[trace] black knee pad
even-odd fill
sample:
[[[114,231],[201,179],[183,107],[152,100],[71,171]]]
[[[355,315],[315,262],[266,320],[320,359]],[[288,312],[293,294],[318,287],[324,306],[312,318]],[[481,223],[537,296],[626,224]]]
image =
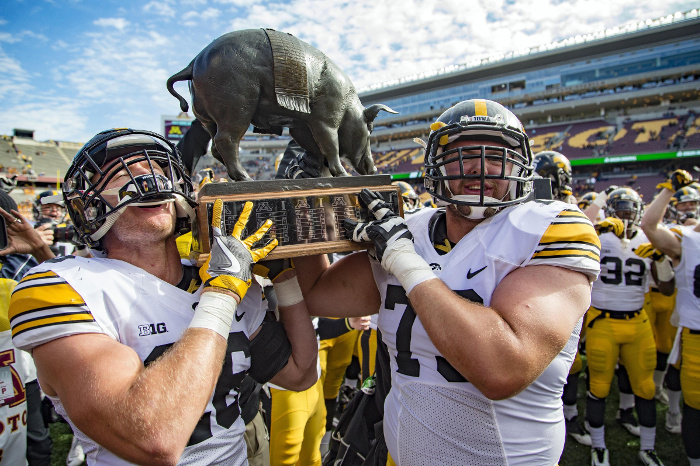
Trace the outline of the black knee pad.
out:
[[[575,405],[577,401],[578,386],[579,376],[580,372],[573,374],[569,374],[567,378],[567,382],[563,389],[562,400],[564,405]]]
[[[681,391],[680,370],[675,367],[671,365],[668,368],[665,378],[665,383],[668,390],[677,391]]]
[[[668,353],[664,353],[657,351],[656,366],[656,370],[660,371],[664,371],[666,369],[668,357],[669,355]]]
[[[700,459],[700,442],[698,442],[698,438],[700,438],[700,410],[693,408],[684,403],[683,410],[683,415],[681,423],[682,435],[683,441],[685,448],[686,454],[689,458],[696,459]]]
[[[631,394],[633,393],[629,377],[625,367],[620,364],[616,370],[616,372],[618,379],[618,388],[621,393]]]
[[[655,399],[647,400],[635,395],[635,406],[637,413],[638,420],[640,425],[646,427],[656,427],[656,403]]]
[[[361,368],[359,360],[356,356],[352,356],[351,362],[346,369],[345,376],[349,379],[358,379],[360,374]]]
[[[336,413],[337,401],[336,397],[332,399],[325,399],[325,404],[327,413],[326,418],[326,430],[329,431],[333,430],[333,421]]]
[[[606,398],[598,398],[589,393],[588,393],[586,401],[586,419],[591,427],[597,428],[604,425]]]

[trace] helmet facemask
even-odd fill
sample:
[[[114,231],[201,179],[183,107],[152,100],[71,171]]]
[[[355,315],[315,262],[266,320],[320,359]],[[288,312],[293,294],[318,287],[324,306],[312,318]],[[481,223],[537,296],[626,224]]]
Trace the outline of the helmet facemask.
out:
[[[163,144],[163,148],[139,148],[137,143],[128,152],[106,161],[100,167],[89,148],[79,154],[67,173],[63,187],[65,201],[70,215],[82,240],[92,248],[101,249],[101,239],[116,221],[126,207],[132,206],[139,207],[153,206],[168,203],[175,203],[178,218],[189,220],[196,216],[193,207],[197,204],[192,195],[192,186],[189,178],[174,151]],[[117,175],[126,172],[128,179],[122,186],[104,189]],[[129,167],[139,163],[147,167],[148,173],[135,175]]]
[[[629,232],[635,232],[640,226],[643,208],[640,202],[630,199],[613,199],[607,203],[606,215],[620,219],[623,223],[625,228],[625,233],[622,238],[627,238]]]
[[[476,219],[491,216],[504,207],[524,202],[531,192],[532,168],[527,157],[512,147],[518,147],[516,139],[490,136],[482,131],[468,131],[474,136],[465,136],[466,130],[460,125],[453,125],[431,135],[431,139],[443,138],[447,136],[447,144],[459,141],[467,141],[467,145],[446,150],[442,145],[428,143],[428,150],[433,149],[427,154],[426,171],[438,175],[432,177],[430,185],[426,176],[426,188],[439,200],[438,205],[452,204],[471,207],[471,212],[467,217]],[[479,195],[453,195],[449,186],[450,180],[479,180],[480,190]],[[508,190],[501,200],[485,195],[486,180],[509,180]],[[512,148],[493,145],[468,145],[469,140],[493,140],[505,143]],[[479,173],[465,173],[465,162],[478,159]],[[446,166],[453,163],[458,164],[459,171],[452,170],[449,175]],[[495,168],[495,173],[486,174],[487,166]]]

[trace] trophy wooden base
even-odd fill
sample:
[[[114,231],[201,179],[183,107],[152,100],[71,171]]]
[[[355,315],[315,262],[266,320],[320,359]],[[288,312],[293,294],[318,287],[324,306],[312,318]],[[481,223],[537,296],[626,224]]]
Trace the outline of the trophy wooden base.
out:
[[[403,205],[398,187],[391,185],[390,175],[371,175],[365,176],[286,180],[213,183],[206,184],[199,193],[198,220],[193,229],[193,247],[196,260],[200,264],[206,261],[210,249],[212,208],[216,199],[222,199],[224,206],[222,218],[225,234],[230,234],[246,201],[252,201],[254,205],[247,227],[242,235],[243,239],[256,230],[269,218],[274,225],[259,244],[263,244],[272,238],[277,238],[279,244],[267,258],[284,258],[367,249],[371,243],[356,243],[348,238],[343,227],[343,219],[349,218],[361,221],[375,220],[373,216],[359,203],[359,192],[365,188],[378,191],[399,215],[403,216]]]

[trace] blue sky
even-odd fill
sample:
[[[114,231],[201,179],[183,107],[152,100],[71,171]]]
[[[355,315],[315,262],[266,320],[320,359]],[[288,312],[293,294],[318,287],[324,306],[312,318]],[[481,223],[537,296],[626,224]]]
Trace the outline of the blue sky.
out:
[[[357,88],[537,45],[700,7],[699,1],[599,0],[295,0],[278,1],[232,0],[0,0],[0,134],[12,134],[13,128],[33,129],[37,140],[52,139],[81,142],[104,129],[123,126],[160,131],[161,115],[177,115],[179,104],[165,89],[166,78],[185,67],[200,50],[221,34],[239,29],[269,27],[291,33],[323,51],[348,74]],[[175,86],[182,95],[189,96],[185,83]]]

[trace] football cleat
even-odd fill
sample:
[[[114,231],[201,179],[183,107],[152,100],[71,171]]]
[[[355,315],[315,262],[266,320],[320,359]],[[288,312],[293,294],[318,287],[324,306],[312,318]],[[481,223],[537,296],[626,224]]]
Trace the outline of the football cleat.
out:
[[[71,446],[68,454],[66,460],[66,466],[78,466],[82,464],[85,460],[85,455],[82,446],[75,435],[72,440]]]
[[[585,428],[580,425],[578,421],[578,415],[569,420],[567,419],[565,420],[566,430],[567,434],[574,438],[578,443],[587,446],[592,446],[592,441],[590,435]]]
[[[646,465],[663,466],[663,464],[656,454],[655,450],[640,450],[639,455],[640,460],[641,459],[642,463]]]
[[[640,432],[639,425],[635,417],[633,412],[634,408],[629,408],[625,409],[620,409],[617,414],[616,419],[629,433],[636,436],[640,436]]]
[[[591,451],[591,466],[610,466],[609,457],[609,450],[606,448],[593,448]]]
[[[668,405],[669,399],[665,388],[661,387],[657,387],[655,395],[655,399],[659,402],[665,405]]]
[[[681,422],[682,418],[681,412],[677,413],[666,412],[666,418],[665,427],[667,431],[673,434],[682,434],[681,426]]]

